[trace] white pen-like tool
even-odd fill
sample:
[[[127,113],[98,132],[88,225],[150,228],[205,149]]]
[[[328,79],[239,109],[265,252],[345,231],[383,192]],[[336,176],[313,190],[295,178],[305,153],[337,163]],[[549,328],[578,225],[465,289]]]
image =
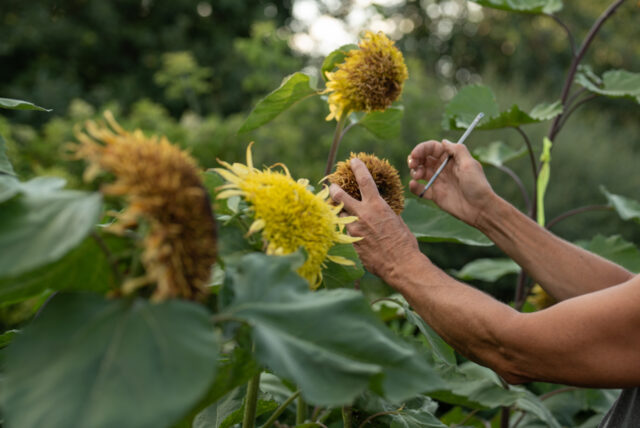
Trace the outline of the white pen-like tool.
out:
[[[479,122],[484,116],[482,112],[477,115],[469,126],[457,142],[456,144],[463,144],[466,139]],[[447,164],[451,156],[448,156],[428,182],[419,196],[421,198],[424,194],[434,182],[440,174]]]

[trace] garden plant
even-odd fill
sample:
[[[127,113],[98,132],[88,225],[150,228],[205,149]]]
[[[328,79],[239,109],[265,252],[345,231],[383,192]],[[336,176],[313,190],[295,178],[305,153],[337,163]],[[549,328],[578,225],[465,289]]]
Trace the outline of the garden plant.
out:
[[[357,221],[330,200],[327,183],[337,183],[358,199],[360,193],[348,163],[353,156],[365,161],[383,197],[422,243],[455,243],[461,246],[492,246],[486,236],[422,199],[405,194],[398,171],[384,153],[354,153],[348,159],[337,159],[338,147],[349,147],[352,128],[361,127],[382,140],[399,134],[403,116],[402,93],[409,75],[403,54],[383,32],[363,31],[358,44],[341,46],[325,57],[317,79],[301,71],[285,77],[280,86],[260,100],[237,131],[244,134],[269,125],[278,115],[318,96],[327,101],[323,119],[336,125],[321,182],[294,176],[279,158],[258,166],[252,158],[266,148],[259,139],[243,148],[244,158],[211,160],[206,169],[168,137],[130,129],[109,109],[98,119],[79,122],[65,150],[65,157],[83,167],[83,190],[71,190],[63,178],[40,176],[24,181],[17,176],[0,136],[0,306],[5,310],[19,310],[28,323],[0,334],[0,379],[1,425],[8,428],[187,427],[446,427],[596,427],[618,392],[538,383],[521,386],[508,385],[500,376],[454,352],[409,306],[403,298],[365,272],[344,225]],[[518,135],[520,148],[498,141],[472,150],[486,168],[497,168],[520,189],[520,208],[547,229],[584,212],[601,209],[640,224],[640,202],[602,187],[603,203],[569,209],[551,220],[545,217],[545,194],[554,170],[553,149],[564,126],[578,108],[597,97],[628,98],[633,109],[640,103],[640,73],[618,69],[597,74],[583,60],[597,34],[615,12],[638,14],[635,3],[616,0],[607,6],[580,43],[559,16],[562,0],[477,0],[480,5],[516,13],[546,15],[566,31],[571,58],[558,98],[543,100],[529,111],[516,105],[501,110],[490,87],[477,84],[461,87],[446,106],[442,126],[449,131],[464,131],[479,112],[485,115],[475,132],[504,129],[505,135]],[[476,259],[453,274],[464,280],[496,281],[509,274],[515,276],[513,306],[522,311],[542,310],[554,302],[509,258]],[[577,244],[640,273],[640,252],[630,241],[591,233]],[[196,95],[207,90],[208,69],[201,69],[193,79],[175,80],[168,72],[155,77],[175,99],[187,90],[193,110],[200,110]],[[30,102],[0,97],[0,108],[47,111]],[[526,125],[548,123],[548,133],[542,142],[531,141]],[[177,55],[164,58],[178,70],[181,59],[197,70],[192,58]],[[524,156],[530,165],[527,171],[514,171],[508,163]]]

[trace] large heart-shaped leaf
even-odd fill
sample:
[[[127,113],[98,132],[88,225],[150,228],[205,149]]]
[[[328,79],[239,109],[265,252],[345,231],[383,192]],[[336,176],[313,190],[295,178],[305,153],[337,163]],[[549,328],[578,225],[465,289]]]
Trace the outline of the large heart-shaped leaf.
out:
[[[0,108],[10,109],[17,110],[34,110],[50,112],[51,110],[36,105],[30,102],[25,101],[16,99],[4,98],[0,98]]]
[[[375,136],[381,139],[392,139],[398,137],[401,132],[401,125],[404,109],[402,105],[394,105],[383,111],[374,111],[366,114],[358,123],[365,128]]]
[[[84,239],[98,221],[102,206],[100,194],[79,191],[55,190],[60,184],[59,179],[35,179],[30,182],[20,184],[21,196],[4,202],[0,211],[0,246],[3,250],[3,255],[0,259],[0,277],[16,276],[43,265],[57,261]]]
[[[322,273],[323,277],[323,285],[327,288],[352,287],[354,281],[362,277],[365,272],[361,262],[352,244],[339,244],[332,247],[329,251],[329,255],[343,257],[354,262],[354,266],[343,265],[336,263],[328,262]]]
[[[302,262],[300,254],[284,257],[271,257],[255,252],[227,264],[227,280],[226,285],[236,294],[233,303],[220,315],[243,319],[252,325],[257,359],[276,374],[297,384],[306,400],[312,404],[332,406],[351,403],[368,385],[394,402],[401,401],[424,391],[435,390],[442,386],[437,375],[413,347],[405,343],[388,329],[374,314],[361,294],[353,290],[340,289],[311,292],[306,282],[293,272],[293,266]]]
[[[505,163],[518,158],[526,154],[527,148],[522,146],[520,150],[516,150],[500,141],[496,141],[486,146],[479,147],[474,150],[473,154],[480,162],[497,167],[502,167]]]
[[[326,82],[328,79],[325,73],[333,71],[336,66],[344,61],[347,54],[350,50],[358,49],[358,46],[354,44],[346,44],[333,51],[326,56],[321,67],[321,75]]]
[[[625,97],[633,99],[640,104],[640,73],[636,73],[623,70],[610,70],[604,73],[601,78],[595,75],[588,66],[582,67],[580,71],[576,76],[575,81],[592,92],[612,98]]]
[[[613,194],[607,191],[607,189],[602,186],[600,188],[601,192],[605,195],[609,203],[623,220],[633,220],[640,223],[640,202],[620,195]]]
[[[519,273],[521,269],[512,259],[488,259],[484,258],[482,259],[477,259],[467,264],[462,269],[453,272],[455,276],[463,280],[480,280],[489,282],[493,282],[506,275]]]
[[[529,13],[540,13],[551,14],[560,11],[563,6],[562,0],[471,0],[483,6],[514,12]]]
[[[529,114],[514,105],[506,111],[500,112],[495,96],[489,87],[482,85],[470,85],[462,88],[446,106],[442,125],[446,129],[467,129],[479,112],[484,113],[484,118],[479,122],[478,129],[484,130],[505,128],[537,123],[552,119],[563,111],[561,102],[557,101],[550,104],[545,103],[535,106]]]
[[[170,301],[154,304],[141,300],[107,300],[100,296],[88,294],[56,295],[42,312],[6,350],[6,371],[2,393],[3,411],[7,425],[16,428],[46,426],[51,428],[168,427],[188,410],[206,390],[214,375],[217,343],[209,313],[201,306],[186,301]]]
[[[575,242],[577,245],[587,250],[597,254],[622,266],[632,272],[636,273],[640,273],[640,252],[636,246],[632,243],[624,240],[621,236],[617,235],[606,237],[602,235],[596,235],[591,241],[583,240]]]
[[[402,214],[402,218],[416,238],[421,241],[428,242],[452,242],[478,246],[489,246],[494,244],[483,234],[478,230],[470,226],[439,209],[436,205],[431,202],[420,202],[413,199],[408,199],[405,204],[405,208]]]
[[[265,124],[296,103],[301,100],[318,93],[316,89],[312,88],[310,82],[310,77],[304,73],[298,72],[284,78],[280,87],[275,90],[258,102],[256,106],[238,131],[240,133],[249,131],[257,128]]]
[[[15,175],[15,172],[6,154],[6,144],[2,136],[0,134],[0,174]]]

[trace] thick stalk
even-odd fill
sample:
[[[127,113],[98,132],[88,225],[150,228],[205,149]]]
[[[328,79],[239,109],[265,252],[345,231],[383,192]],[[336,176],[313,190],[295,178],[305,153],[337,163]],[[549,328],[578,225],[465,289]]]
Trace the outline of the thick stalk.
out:
[[[261,428],[269,428],[276,422],[278,418],[295,399],[301,394],[299,390],[286,399],[274,412],[264,424],[263,424]]]
[[[335,161],[339,145],[344,133],[342,132],[348,116],[348,112],[344,112],[337,122],[332,144],[329,154],[323,178],[324,177],[328,176],[331,172],[335,163]]]
[[[343,406],[342,411],[343,424],[343,428],[351,428],[352,426],[352,410],[351,406]]]
[[[566,107],[571,86],[573,83],[578,67],[590,45],[606,20],[610,17],[625,0],[616,0],[605,10],[591,27],[580,48],[573,58],[571,65],[562,89],[561,100],[562,104]],[[559,125],[563,115],[563,114],[556,116],[553,122],[548,136],[552,142],[560,129]]]
[[[255,424],[256,412],[258,393],[260,378],[260,372],[256,375],[249,381],[245,398],[245,404],[244,415],[243,419],[242,428],[254,428]]]
[[[307,406],[302,396],[299,396],[297,401],[296,418],[296,424],[302,424],[305,422],[307,415]]]

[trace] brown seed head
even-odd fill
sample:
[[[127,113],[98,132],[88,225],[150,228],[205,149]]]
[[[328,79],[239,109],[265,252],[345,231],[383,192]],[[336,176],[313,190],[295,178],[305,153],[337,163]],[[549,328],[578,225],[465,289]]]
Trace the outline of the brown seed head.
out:
[[[131,134],[120,127],[108,111],[105,115],[109,125],[88,121],[86,125],[86,133],[77,132],[76,137],[80,142],[75,148],[76,157],[85,159],[90,163],[85,173],[85,179],[91,179],[100,171],[107,171],[115,175],[116,181],[101,188],[103,194],[124,197],[130,204],[119,216],[111,229],[117,233],[136,225],[141,218],[149,224],[149,231],[143,242],[142,260],[146,270],[146,277],[132,282],[138,285],[153,281],[158,285],[152,297],[156,300],[177,297],[196,300],[205,296],[212,266],[216,259],[216,226],[207,192],[201,181],[198,168],[193,158],[172,144],[164,137],[146,137],[138,129]]]
[[[404,197],[402,184],[397,170],[385,159],[381,159],[372,154],[360,153],[351,153],[350,158],[342,162],[338,162],[335,172],[327,177],[329,182],[336,184],[346,191],[349,195],[358,200],[362,200],[358,184],[351,169],[350,160],[357,157],[366,165],[374,180],[381,196],[389,205],[395,213],[399,215],[403,211],[404,205]]]

